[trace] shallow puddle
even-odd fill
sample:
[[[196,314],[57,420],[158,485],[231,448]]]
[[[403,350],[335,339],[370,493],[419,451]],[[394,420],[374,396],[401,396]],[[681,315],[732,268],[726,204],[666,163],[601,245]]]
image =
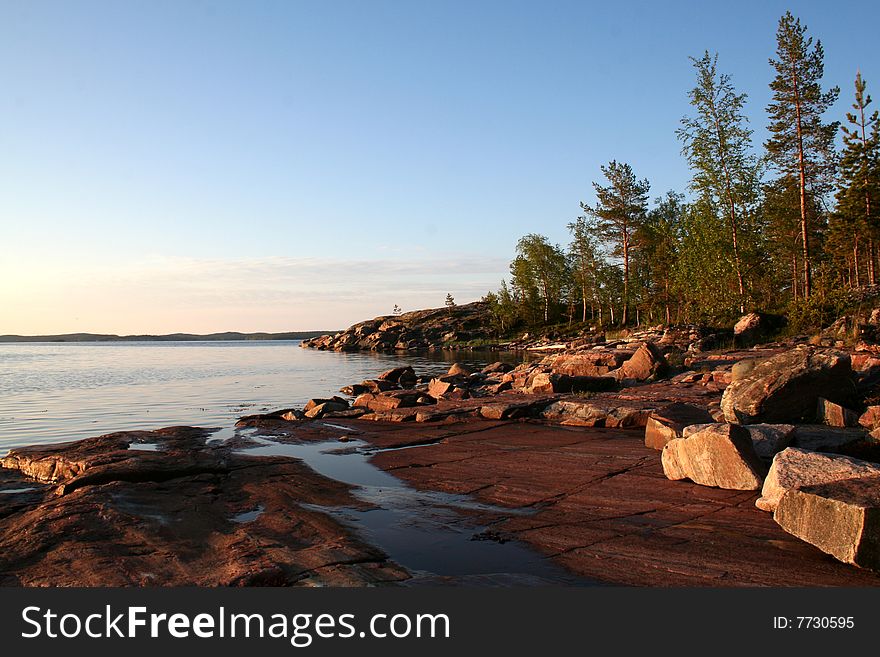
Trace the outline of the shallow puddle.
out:
[[[129,444],[129,450],[144,451],[159,451],[161,448],[159,444],[155,443],[139,443],[133,442]]]
[[[238,514],[231,518],[232,522],[239,523],[247,523],[252,522],[264,513],[264,507],[259,505],[256,509]]]
[[[276,442],[260,435],[248,437],[259,446],[240,450],[244,454],[259,456],[285,456],[300,459],[319,474],[355,486],[354,495],[376,507],[365,510],[348,508],[308,506],[332,516],[355,530],[365,541],[382,549],[392,560],[408,569],[414,576],[412,583],[436,583],[446,577],[467,579],[453,581],[478,581],[483,584],[506,585],[527,582],[531,585],[589,585],[517,540],[505,540],[492,532],[486,522],[529,512],[483,504],[466,496],[415,489],[369,462],[373,448],[363,441],[355,440],[289,444]]]

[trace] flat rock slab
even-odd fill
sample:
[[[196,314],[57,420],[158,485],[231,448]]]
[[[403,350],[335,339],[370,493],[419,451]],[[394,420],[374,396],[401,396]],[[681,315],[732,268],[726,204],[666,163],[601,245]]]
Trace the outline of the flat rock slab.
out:
[[[280,457],[255,457],[223,446],[206,446],[207,431],[188,428],[174,428],[160,431],[118,433],[69,444],[16,450],[4,460],[4,479],[27,472],[55,484],[37,487],[38,493],[30,499],[19,498],[13,512],[0,515],[0,586],[120,586],[143,585],[203,586],[266,585],[361,585],[400,580],[410,576],[380,551],[354,538],[348,530],[308,505],[363,505],[345,484],[323,478],[297,460]]]
[[[423,443],[419,449],[378,451],[371,462],[420,489],[469,494],[486,503],[511,507],[511,516],[493,527],[500,533],[523,540],[575,573],[593,581],[640,586],[880,586],[880,576],[839,563],[782,530],[771,518],[754,507],[755,492],[733,491],[666,480],[657,453],[644,448],[643,430],[568,427],[531,422],[468,422],[451,425],[391,425],[354,421],[347,423],[363,432],[357,437],[377,445]]]
[[[880,475],[838,481],[788,490],[782,498],[774,514],[774,518],[786,531],[808,542],[843,562],[874,570],[880,570]]]

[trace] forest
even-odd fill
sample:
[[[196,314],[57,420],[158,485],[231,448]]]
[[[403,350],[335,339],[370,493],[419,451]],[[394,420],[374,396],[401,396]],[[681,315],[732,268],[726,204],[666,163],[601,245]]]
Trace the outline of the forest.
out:
[[[518,241],[509,276],[498,290],[486,295],[498,335],[524,327],[589,324],[607,327],[684,323],[725,324],[748,312],[760,311],[784,314],[796,330],[820,327],[834,320],[858,294],[871,294],[878,282],[878,247],[880,243],[880,123],[860,71],[849,88],[852,109],[840,117],[828,115],[841,91],[824,83],[824,50],[798,18],[787,12],[778,22],[776,55],[769,60],[772,98],[766,109],[769,138],[757,148],[745,114],[747,95],[738,91],[732,79],[719,68],[717,53],[692,58],[695,85],[688,92],[691,108],[675,131],[692,176],[687,190],[670,190],[652,200],[650,183],[625,162],[611,160],[597,173],[595,205],[580,202],[581,213],[568,226],[570,244],[553,244],[542,234],[527,234]]]

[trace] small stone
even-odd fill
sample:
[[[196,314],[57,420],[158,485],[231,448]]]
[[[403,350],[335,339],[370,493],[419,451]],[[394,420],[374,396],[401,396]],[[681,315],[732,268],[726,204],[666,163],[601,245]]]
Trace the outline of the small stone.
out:
[[[860,416],[858,421],[860,425],[867,428],[872,431],[880,426],[880,406],[868,406],[865,412]]]
[[[458,363],[453,363],[448,370],[447,375],[454,376],[461,376],[468,377],[472,372],[470,369]]]
[[[854,427],[859,426],[859,415],[855,412],[846,408],[841,405],[820,397],[818,401],[816,419],[820,422],[829,426],[840,427]]]

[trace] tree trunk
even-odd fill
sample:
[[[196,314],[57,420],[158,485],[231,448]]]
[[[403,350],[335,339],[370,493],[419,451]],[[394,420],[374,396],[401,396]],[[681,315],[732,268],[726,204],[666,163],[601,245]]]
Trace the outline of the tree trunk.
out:
[[[735,201],[733,195],[731,178],[725,155],[724,142],[719,119],[713,102],[712,108],[718,142],[719,154],[724,175],[726,194],[729,206],[732,242],[735,270],[737,278],[740,303],[740,313],[745,314],[745,289],[738,242],[738,224]]]
[[[624,289],[623,300],[622,325],[625,326],[628,324],[629,292],[628,286],[629,260],[629,238],[626,226],[624,226],[623,235],[623,248],[624,270]]]
[[[871,220],[871,204],[869,180],[867,178],[870,174],[868,168],[866,168],[865,193],[865,205],[866,209],[865,220],[865,226],[868,231],[872,231]],[[874,246],[873,237],[868,237],[868,281],[871,286],[875,285],[874,250]],[[867,146],[865,122],[864,111],[864,106],[860,106],[861,135],[863,152],[867,154]]]
[[[803,271],[804,279],[803,296],[805,300],[810,298],[812,291],[811,269],[807,217],[806,181],[801,110],[801,103],[797,76],[794,64],[792,61],[792,77],[795,99],[797,144],[798,148],[798,162],[800,197],[801,229],[803,257]]]
[[[854,285],[857,288],[861,287],[860,269],[859,254],[859,249],[858,236],[854,237],[853,256]]]
[[[876,284],[875,271],[875,247],[873,238],[869,237],[868,242],[868,279],[869,285],[873,286]]]

